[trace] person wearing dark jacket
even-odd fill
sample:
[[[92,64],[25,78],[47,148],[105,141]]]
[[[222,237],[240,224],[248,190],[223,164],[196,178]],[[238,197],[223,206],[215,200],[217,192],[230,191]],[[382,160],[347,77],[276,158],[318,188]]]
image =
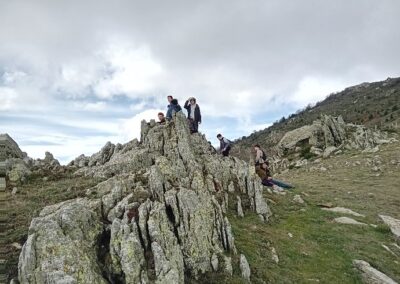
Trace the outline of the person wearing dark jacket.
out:
[[[220,134],[218,134],[217,137],[219,139],[220,143],[220,151],[223,156],[229,156],[229,152],[231,149],[231,142]]]
[[[185,103],[184,107],[187,111],[188,113],[188,117],[189,125],[191,133],[197,133],[198,131],[198,125],[201,124],[201,114],[199,105],[196,103],[196,99],[192,97],[190,97]]]
[[[172,99],[170,105],[168,106],[168,110],[166,116],[167,120],[171,120],[172,118],[173,113],[174,113],[178,112],[182,110],[180,105],[179,104],[177,99]]]

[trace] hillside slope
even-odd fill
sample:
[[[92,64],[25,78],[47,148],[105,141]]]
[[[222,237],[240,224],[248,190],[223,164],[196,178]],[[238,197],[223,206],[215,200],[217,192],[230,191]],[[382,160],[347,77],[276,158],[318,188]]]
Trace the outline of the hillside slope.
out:
[[[291,115],[287,118],[283,118],[266,129],[256,132],[246,137],[236,140],[232,154],[248,161],[251,145],[259,144],[268,151],[270,155],[273,153],[271,148],[277,144],[286,132],[311,123],[316,120],[322,115],[342,116],[345,122],[355,123],[390,131],[398,131],[400,124],[400,78],[388,78],[387,80],[373,83],[365,83],[347,88],[341,92],[332,94],[322,101],[318,103],[313,107],[308,107],[303,110]]]

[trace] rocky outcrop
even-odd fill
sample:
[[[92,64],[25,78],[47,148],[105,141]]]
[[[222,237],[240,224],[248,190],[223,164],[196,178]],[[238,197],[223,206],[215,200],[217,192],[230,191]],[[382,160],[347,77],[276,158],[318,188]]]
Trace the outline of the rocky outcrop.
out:
[[[165,125],[142,122],[142,142],[135,141],[118,147],[108,144],[95,157],[96,163],[82,167],[75,174],[107,178],[107,180],[87,190],[87,197],[44,208],[40,216],[32,221],[27,242],[24,246],[19,261],[19,278],[22,283],[40,283],[44,278],[49,283],[183,283],[187,277],[196,278],[201,274],[221,269],[232,276],[231,256],[237,253],[234,237],[227,215],[228,210],[236,214],[239,199],[243,215],[250,211],[255,212],[261,220],[267,221],[271,213],[262,195],[262,185],[253,168],[237,158],[217,156],[213,148],[202,134],[190,134],[186,118],[179,112],[172,121]],[[249,273],[245,272],[242,277],[249,279]],[[74,247],[67,252],[67,247]]]
[[[396,282],[392,279],[383,273],[374,268],[368,263],[362,260],[355,260],[354,259],[353,264],[361,273],[362,277],[364,283],[371,284],[395,284],[398,282]]]
[[[387,138],[386,134],[378,131],[374,131],[361,125],[347,124],[344,122],[341,116],[336,118],[334,117],[325,115],[321,119],[314,121],[312,125],[307,125],[291,131],[287,132],[280,141],[277,146],[278,150],[282,153],[294,152],[297,147],[311,147],[310,152],[327,157],[340,148],[344,146],[349,149],[358,149],[362,150],[367,149],[373,149],[376,145],[393,142],[392,140]]]
[[[338,146],[342,144],[346,138],[346,125],[341,117],[336,118],[329,116],[324,116],[319,120],[314,121],[312,125],[307,125],[291,131],[287,132],[283,137],[278,144],[278,148],[283,151],[289,151],[293,150],[298,146],[302,146],[309,145],[315,147],[319,149],[324,149],[330,146]]]
[[[398,242],[400,243],[400,220],[394,218],[389,216],[383,215],[379,215],[379,216],[386,225],[388,226]]]

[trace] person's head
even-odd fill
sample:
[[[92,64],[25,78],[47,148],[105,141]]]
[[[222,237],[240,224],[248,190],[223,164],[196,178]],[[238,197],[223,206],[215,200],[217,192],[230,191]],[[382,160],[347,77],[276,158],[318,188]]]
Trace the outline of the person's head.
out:
[[[254,149],[257,151],[258,150],[260,150],[260,146],[261,145],[258,144],[254,145]]]
[[[160,112],[158,114],[158,119],[161,121],[165,120],[165,118],[164,113]]]
[[[193,105],[197,104],[196,103],[196,100],[193,96],[190,100],[190,104]]]
[[[169,102],[173,105],[178,105],[178,100],[177,99],[173,99]]]
[[[217,137],[220,141],[223,137],[221,134],[218,134]]]
[[[169,95],[168,97],[167,95],[167,99],[170,104],[173,99],[173,96]]]

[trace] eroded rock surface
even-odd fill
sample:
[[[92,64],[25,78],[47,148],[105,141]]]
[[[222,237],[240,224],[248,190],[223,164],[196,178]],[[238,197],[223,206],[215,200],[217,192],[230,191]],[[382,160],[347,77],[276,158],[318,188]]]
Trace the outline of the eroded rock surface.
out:
[[[226,211],[237,212],[237,201],[240,200],[242,212],[252,211],[259,215],[261,220],[267,221],[271,213],[262,195],[262,186],[252,167],[237,158],[217,156],[213,148],[201,133],[190,135],[186,118],[180,113],[167,125],[142,122],[142,140],[118,146],[107,145],[90,159],[80,157],[77,162],[83,165],[76,174],[102,177],[109,179],[87,190],[87,197],[66,202],[44,208],[39,217],[33,220],[29,232],[28,240],[23,247],[19,263],[19,280],[24,283],[183,283],[187,277],[195,278],[201,274],[218,270],[219,265],[228,275],[232,273],[231,256],[237,253],[234,237]],[[244,276],[247,280],[251,276],[246,272]],[[218,260],[225,260],[221,265]]]

